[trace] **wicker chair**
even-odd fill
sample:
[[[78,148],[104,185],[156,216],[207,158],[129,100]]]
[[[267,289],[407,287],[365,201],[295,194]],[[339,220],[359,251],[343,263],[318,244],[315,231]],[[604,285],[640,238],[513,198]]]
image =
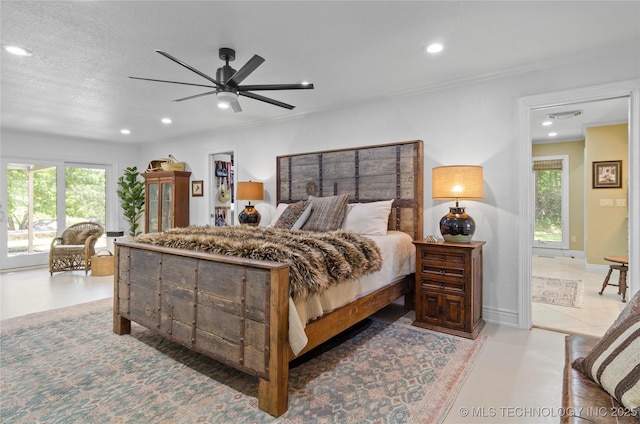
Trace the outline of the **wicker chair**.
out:
[[[53,239],[50,247],[49,260],[49,267],[51,276],[55,272],[63,271],[80,270],[84,269],[86,275],[91,268],[91,258],[95,253],[95,244],[98,238],[100,238],[104,232],[103,227],[99,224],[91,222],[82,222],[73,225],[64,230],[61,236]]]

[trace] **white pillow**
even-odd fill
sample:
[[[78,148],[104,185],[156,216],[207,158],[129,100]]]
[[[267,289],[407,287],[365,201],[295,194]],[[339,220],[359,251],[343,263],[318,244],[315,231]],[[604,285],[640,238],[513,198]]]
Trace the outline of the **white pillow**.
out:
[[[348,231],[364,235],[387,235],[388,221],[392,205],[395,200],[391,200],[366,203],[360,203],[350,204],[345,218],[345,222],[343,228]]]

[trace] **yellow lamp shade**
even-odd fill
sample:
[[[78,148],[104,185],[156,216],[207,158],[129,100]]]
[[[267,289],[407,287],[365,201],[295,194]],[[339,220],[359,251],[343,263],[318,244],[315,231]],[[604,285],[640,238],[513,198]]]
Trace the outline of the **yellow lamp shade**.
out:
[[[454,166],[445,166],[433,168],[432,173],[432,199],[463,199],[478,200],[483,198],[483,168],[480,166],[460,165]]]
[[[254,182],[250,181],[248,182],[238,182],[237,187],[236,198],[239,200],[264,200],[264,190],[262,182]]]

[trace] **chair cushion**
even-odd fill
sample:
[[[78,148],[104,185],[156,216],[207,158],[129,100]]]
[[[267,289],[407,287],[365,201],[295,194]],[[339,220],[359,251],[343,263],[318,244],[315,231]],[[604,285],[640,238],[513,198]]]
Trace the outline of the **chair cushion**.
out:
[[[102,230],[98,228],[93,228],[82,230],[77,229],[73,228],[69,228],[63,232],[62,237],[61,235],[63,245],[84,245],[85,241],[91,236],[98,236],[102,234]]]
[[[63,232],[63,233],[61,237],[62,239],[62,244],[65,245],[74,245],[83,244],[78,242],[78,240],[79,236],[82,231],[77,229],[68,229]]]

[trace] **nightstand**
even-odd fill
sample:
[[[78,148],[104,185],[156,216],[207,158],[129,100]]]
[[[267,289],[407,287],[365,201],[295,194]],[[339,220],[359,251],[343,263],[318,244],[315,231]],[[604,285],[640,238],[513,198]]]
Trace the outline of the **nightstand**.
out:
[[[414,241],[416,248],[415,296],[416,310],[416,319],[412,325],[459,336],[475,339],[485,324],[482,318],[482,248],[485,241],[473,241],[469,243],[431,242],[423,239]]]

